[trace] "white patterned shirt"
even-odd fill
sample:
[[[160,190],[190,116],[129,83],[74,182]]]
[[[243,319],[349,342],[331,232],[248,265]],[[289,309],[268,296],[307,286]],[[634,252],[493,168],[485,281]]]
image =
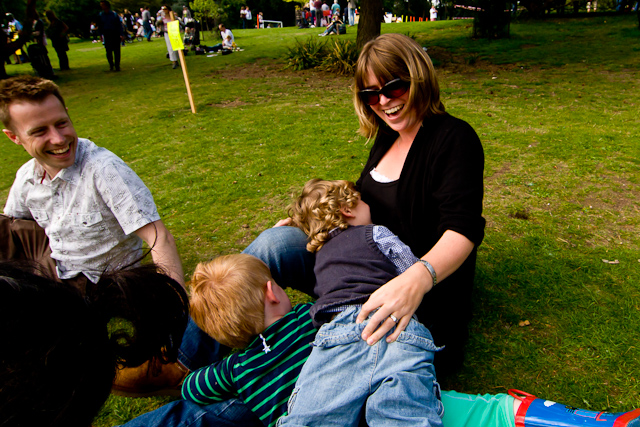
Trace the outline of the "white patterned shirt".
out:
[[[25,219],[33,219],[44,229],[49,239],[52,257],[56,262],[58,276],[62,279],[72,278],[81,273],[95,283],[103,272],[130,264],[141,256],[142,241],[134,232],[146,225],[160,219],[151,193],[134,171],[114,154],[86,139],[79,138],[74,165],[61,170],[52,180],[36,160],[32,158],[18,170],[4,210],[5,215]]]

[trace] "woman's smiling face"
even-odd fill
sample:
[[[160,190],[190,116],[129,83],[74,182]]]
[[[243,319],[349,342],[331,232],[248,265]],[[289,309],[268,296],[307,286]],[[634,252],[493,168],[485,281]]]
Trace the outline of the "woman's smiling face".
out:
[[[404,94],[397,98],[388,98],[381,94],[379,103],[370,106],[374,113],[380,117],[390,128],[397,132],[407,131],[410,126],[410,118],[412,113],[409,111],[405,111],[405,108],[409,108],[407,104],[409,97],[409,89]],[[367,75],[366,84],[366,89],[381,89],[387,82],[380,81],[376,75],[370,70]]]

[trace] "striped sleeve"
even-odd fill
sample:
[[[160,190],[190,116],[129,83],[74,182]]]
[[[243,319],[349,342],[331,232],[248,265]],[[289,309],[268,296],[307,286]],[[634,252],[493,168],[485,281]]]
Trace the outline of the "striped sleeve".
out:
[[[207,405],[213,403],[227,400],[233,397],[237,397],[237,392],[233,383],[231,369],[233,365],[232,359],[235,355],[231,355],[220,362],[200,369],[195,371],[185,378],[182,388],[182,397],[186,400],[202,405]]]

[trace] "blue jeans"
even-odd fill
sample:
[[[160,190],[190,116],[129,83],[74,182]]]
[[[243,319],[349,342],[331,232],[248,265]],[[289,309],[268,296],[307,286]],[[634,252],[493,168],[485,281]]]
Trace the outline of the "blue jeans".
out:
[[[264,230],[242,253],[253,255],[260,259],[269,266],[273,279],[283,288],[290,287],[312,295],[315,284],[315,278],[313,270],[315,263],[315,256],[306,250],[307,238],[303,231],[296,227],[283,226]]]
[[[385,426],[422,426],[441,427],[444,408],[439,398],[440,392],[433,365],[434,352],[439,350],[433,342],[430,332],[413,318],[395,342],[389,344],[383,338],[371,347],[360,336],[367,322],[356,324],[355,320],[362,307],[349,307],[337,315],[335,319],[321,327],[316,336],[312,353],[303,367],[289,402],[288,415],[278,420],[278,426],[357,426],[365,406],[367,424],[372,427]]]
[[[149,21],[143,21],[144,35],[144,36],[148,41],[151,39],[152,33],[152,29]]]
[[[226,401],[205,406],[201,406],[189,401],[181,400],[172,402],[146,414],[140,416],[123,425],[123,427],[207,427],[211,426],[220,427],[261,427],[262,423],[254,413],[243,403],[236,399]]]
[[[353,26],[355,23],[355,9],[351,8],[348,8],[348,21],[350,26]]]

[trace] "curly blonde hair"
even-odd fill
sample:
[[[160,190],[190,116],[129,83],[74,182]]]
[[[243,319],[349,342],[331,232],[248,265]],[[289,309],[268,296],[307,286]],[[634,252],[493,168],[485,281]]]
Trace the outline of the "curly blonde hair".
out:
[[[210,262],[198,264],[190,282],[191,294],[190,314],[196,325],[220,343],[233,348],[245,348],[253,338],[264,330],[264,304],[267,281],[275,283],[266,264],[257,258],[246,254],[236,254],[216,258]]]
[[[354,208],[360,200],[360,194],[355,188],[354,183],[343,180],[335,180],[331,181],[318,179],[312,179],[306,183],[300,196],[289,206],[289,215],[292,219],[294,225],[303,230],[308,237],[307,251],[314,253],[320,249],[328,239],[329,232],[335,228],[346,229],[348,224],[341,212],[342,208]]]

